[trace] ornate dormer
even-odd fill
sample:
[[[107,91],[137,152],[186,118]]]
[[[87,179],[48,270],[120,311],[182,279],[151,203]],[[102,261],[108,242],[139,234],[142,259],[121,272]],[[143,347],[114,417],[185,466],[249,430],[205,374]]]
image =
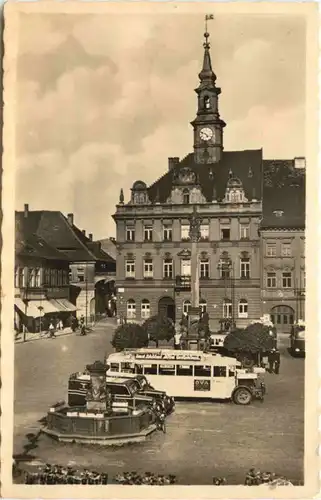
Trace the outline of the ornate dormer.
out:
[[[194,158],[196,163],[214,163],[220,161],[223,149],[223,129],[226,125],[220,117],[218,109],[218,97],[222,90],[216,86],[216,76],[212,68],[210,52],[209,34],[206,26],[204,35],[205,41],[203,45],[204,49],[203,65],[199,77],[200,83],[198,87],[195,91],[198,96],[198,106],[196,119],[191,123],[194,129]],[[206,16],[206,22],[213,17]]]
[[[150,204],[150,200],[149,199],[147,186],[144,182],[139,180],[134,183],[132,188],[131,189],[131,199],[130,204],[139,205],[143,205]]]
[[[186,205],[196,203],[206,203],[206,199],[202,193],[199,183],[197,174],[191,169],[187,167],[183,167],[182,169],[174,169],[172,179],[172,188],[170,197],[166,201],[166,203],[173,204],[184,204]]]
[[[245,197],[243,185],[240,179],[236,177],[233,176],[232,172],[230,172],[229,177],[230,177],[227,183],[225,194],[225,196],[223,200],[224,203],[245,203],[249,200]]]

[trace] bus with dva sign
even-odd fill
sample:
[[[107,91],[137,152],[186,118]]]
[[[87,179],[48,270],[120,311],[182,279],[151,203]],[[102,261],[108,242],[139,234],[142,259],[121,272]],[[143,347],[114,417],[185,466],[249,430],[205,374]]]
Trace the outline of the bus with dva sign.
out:
[[[261,368],[255,368],[250,372],[241,368],[241,363],[234,358],[211,353],[205,353],[201,351],[190,351],[166,349],[128,349],[108,355],[105,361],[108,366],[107,376],[124,376],[129,373],[145,375],[149,383],[159,390],[163,391],[176,399],[184,399],[197,398],[217,400],[230,400],[239,405],[248,405],[255,399],[263,400],[265,392],[265,385],[260,375],[266,371]]]

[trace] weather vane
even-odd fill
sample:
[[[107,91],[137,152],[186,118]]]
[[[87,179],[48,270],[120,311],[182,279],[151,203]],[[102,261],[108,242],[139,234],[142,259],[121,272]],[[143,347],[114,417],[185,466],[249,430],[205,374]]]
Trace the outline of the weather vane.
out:
[[[209,45],[208,42],[209,35],[208,30],[208,24],[207,24],[209,20],[214,20],[214,15],[212,14],[207,14],[205,17],[205,31],[204,36],[206,40],[205,44],[204,42],[204,47],[207,47],[207,49]]]

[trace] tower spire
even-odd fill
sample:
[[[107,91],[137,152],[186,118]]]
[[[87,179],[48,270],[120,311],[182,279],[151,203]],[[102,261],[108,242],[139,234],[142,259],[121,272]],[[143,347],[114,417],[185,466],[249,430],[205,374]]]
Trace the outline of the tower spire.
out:
[[[213,20],[215,16],[211,15],[205,15],[205,29],[204,38],[205,40],[203,44],[204,49],[203,66],[201,72],[199,73],[199,77],[202,85],[203,81],[205,84],[212,83],[215,87],[216,76],[212,69],[211,59],[210,52],[210,44],[209,39],[210,35],[208,31],[207,26],[208,20]]]
[[[203,46],[204,48],[203,63],[199,78],[200,82],[195,91],[198,97],[197,114],[196,118],[191,123],[194,130],[194,158],[196,163],[215,163],[221,160],[223,148],[223,130],[225,123],[220,117],[218,107],[218,98],[221,92],[220,88],[216,86],[216,76],[212,68],[208,27],[208,21],[214,19],[214,15],[205,15],[205,29]]]

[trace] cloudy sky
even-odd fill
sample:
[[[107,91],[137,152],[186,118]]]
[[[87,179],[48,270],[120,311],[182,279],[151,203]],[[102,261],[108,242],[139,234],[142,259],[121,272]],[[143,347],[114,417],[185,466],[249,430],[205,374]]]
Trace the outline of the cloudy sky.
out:
[[[76,225],[93,233],[95,240],[116,234],[112,217],[122,186],[128,200],[133,182],[138,179],[150,183],[167,171],[167,156],[184,156],[192,151],[192,128],[188,123],[196,117],[196,88],[203,55],[204,16],[192,14],[133,15],[45,14],[20,14],[19,38],[16,137],[17,170],[16,208],[21,210],[24,203],[29,203],[31,209],[60,210],[64,213],[74,212]],[[264,158],[291,158],[305,154],[305,24],[303,16],[218,15],[210,24],[212,63],[221,88],[220,113],[227,124],[224,139],[225,150],[263,148]]]

